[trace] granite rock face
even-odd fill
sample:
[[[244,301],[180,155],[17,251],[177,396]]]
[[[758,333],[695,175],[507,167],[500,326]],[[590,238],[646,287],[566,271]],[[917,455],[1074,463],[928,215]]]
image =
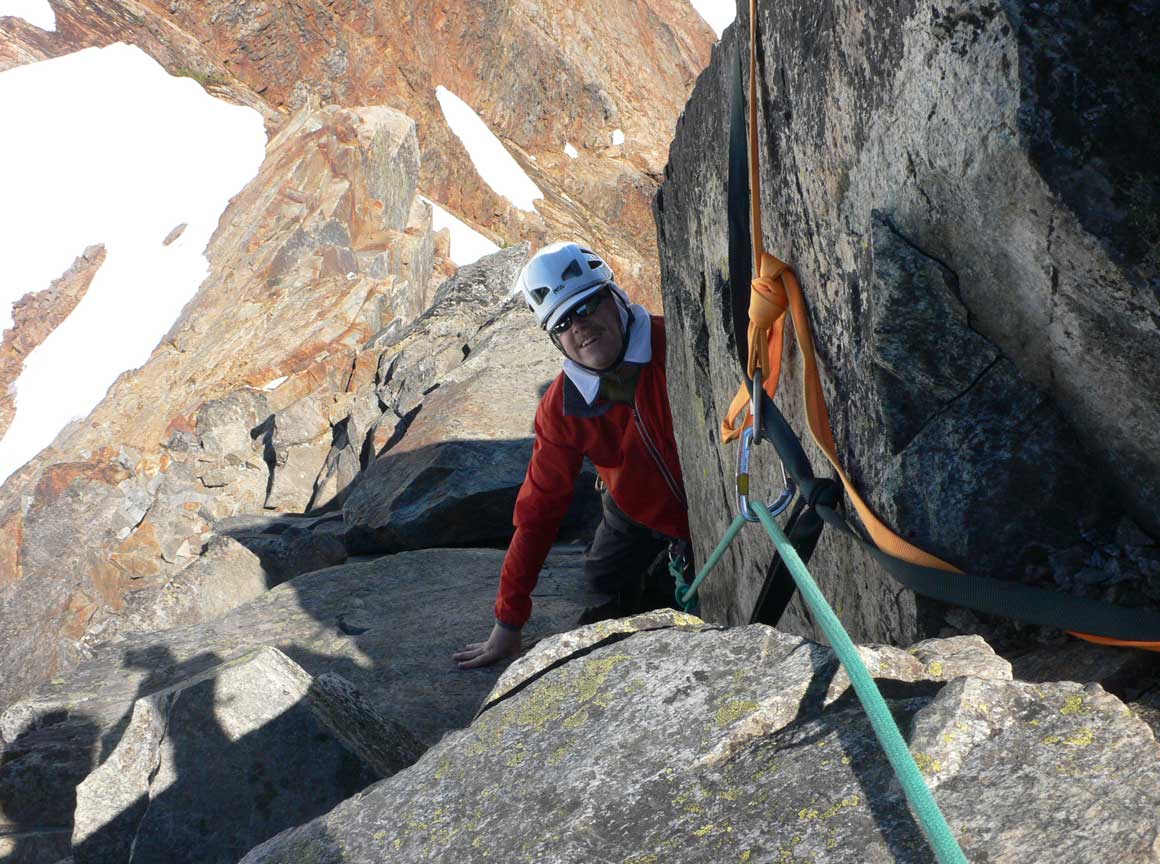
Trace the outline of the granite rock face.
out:
[[[321,814],[381,777],[389,776],[417,759],[423,748],[407,731],[375,712],[349,682],[330,673],[313,678],[275,648],[265,648],[137,701],[119,742],[107,759],[76,788],[77,806],[72,841],[74,862],[100,864],[134,861],[195,862],[236,859],[258,843],[281,830]]]
[[[869,8],[841,2],[820,20],[776,4],[758,3],[760,150],[765,249],[795,267],[806,298],[834,433],[844,466],[872,508],[903,537],[965,569],[1134,605],[1156,603],[1160,421],[1154,393],[1160,390],[1160,234],[1149,214],[1160,206],[1159,151],[1138,120],[1155,112],[1160,72],[1152,52],[1157,18],[1151,4],[1113,9],[1090,4],[896,2]],[[681,119],[655,209],[671,343],[670,386],[698,553],[704,558],[728,525],[736,451],[719,443],[718,424],[740,380],[736,332],[744,338],[746,306],[735,307],[729,284],[727,210],[728,104],[738,41],[748,68],[749,21],[745,13],[717,48]],[[856,639],[904,644],[951,629],[1009,628],[947,611],[904,591],[844,538],[824,535],[811,567]],[[703,593],[706,616],[731,623],[747,622],[771,556],[767,537],[756,531],[743,534]],[[791,342],[784,359],[778,405],[801,437],[819,477],[830,468],[807,434],[799,354]],[[782,485],[775,454],[763,447],[754,453],[754,493],[772,500]],[[1115,65],[1096,46],[1112,32],[1132,59]],[[797,600],[781,623],[793,632],[815,632]]]
[[[740,861],[925,862],[933,859],[853,693],[838,680],[835,656],[825,647],[759,625],[724,630],[673,614],[666,627],[656,614],[570,633],[571,650],[550,639],[500,680],[474,724],[445,738],[413,766],[304,826],[289,830],[248,853],[244,864],[298,860],[351,864],[380,861]],[[1016,681],[981,639],[934,641],[878,659],[874,673],[968,860],[1155,861],[1160,749],[1147,726],[1101,689],[1065,683],[1031,685]]]
[[[506,546],[512,534],[512,510],[531,455],[534,415],[541,396],[560,371],[560,355],[536,324],[520,297],[509,297],[511,285],[528,255],[526,243],[467,266],[440,288],[433,306],[409,327],[383,338],[377,399],[389,406],[390,438],[370,444],[377,457],[359,477],[343,506],[349,548],[356,553],[388,552],[427,547],[437,542],[457,546]],[[599,500],[594,488],[595,473],[590,468],[578,477],[573,507],[563,527],[565,536],[591,529],[599,517]]]

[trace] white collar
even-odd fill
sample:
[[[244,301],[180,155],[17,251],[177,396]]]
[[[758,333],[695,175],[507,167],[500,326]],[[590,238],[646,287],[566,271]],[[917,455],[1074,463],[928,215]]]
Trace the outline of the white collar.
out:
[[[624,362],[643,365],[650,362],[652,356],[650,315],[646,309],[638,304],[633,304],[630,308],[633,319],[633,325],[629,337],[629,342],[624,358]],[[594,402],[599,392],[601,380],[600,376],[585,369],[569,358],[565,358],[563,366],[564,372],[589,405]],[[626,322],[627,314],[621,309],[622,323]]]

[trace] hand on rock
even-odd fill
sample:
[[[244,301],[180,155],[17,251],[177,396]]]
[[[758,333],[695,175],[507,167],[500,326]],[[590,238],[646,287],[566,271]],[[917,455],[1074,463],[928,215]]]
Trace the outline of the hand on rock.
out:
[[[454,654],[452,658],[461,669],[473,668],[491,665],[503,658],[517,655],[521,648],[521,635],[519,630],[509,630],[497,622],[486,642],[468,644],[463,650]]]

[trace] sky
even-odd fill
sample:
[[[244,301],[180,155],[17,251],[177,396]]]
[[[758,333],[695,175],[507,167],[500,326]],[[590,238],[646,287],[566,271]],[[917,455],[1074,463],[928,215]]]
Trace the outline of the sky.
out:
[[[735,0],[691,0],[691,4],[716,34],[719,39],[724,30],[735,18],[736,10]],[[736,2],[744,2],[744,0],[736,0]]]
[[[43,448],[70,421],[88,415],[120,373],[143,364],[209,272],[204,250],[229,200],[255,176],[264,156],[266,139],[258,112],[215,99],[189,78],[174,78],[139,49],[121,44],[0,71],[0,100],[9,134],[0,135],[0,262],[0,330],[11,326],[11,304],[26,293],[46,289],[90,245],[104,243],[108,255],[79,306],[28,358],[16,385],[16,417],[0,444],[0,482]],[[443,85],[435,92],[449,127],[460,137],[482,179],[517,207],[532,213],[543,194],[470,106]],[[499,248],[435,202],[431,203],[435,230],[450,228],[452,260],[461,266]],[[0,0],[0,16],[16,15],[45,30],[55,29],[55,17],[46,0]],[[734,16],[733,0],[693,0],[693,5],[718,35]],[[161,241],[182,222],[189,226],[169,247]],[[583,157],[571,142],[561,142],[561,149],[574,159]],[[624,144],[624,132],[616,129],[609,143]]]

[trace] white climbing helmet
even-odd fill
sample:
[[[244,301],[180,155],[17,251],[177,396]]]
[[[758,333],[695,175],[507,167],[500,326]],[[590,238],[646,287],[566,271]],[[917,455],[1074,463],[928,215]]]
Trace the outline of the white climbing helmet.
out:
[[[549,329],[565,314],[582,300],[595,293],[606,284],[611,286],[619,296],[622,292],[613,282],[612,270],[601,257],[585,246],[572,242],[557,242],[542,248],[525,265],[517,278],[516,286],[535,315],[542,329]]]

